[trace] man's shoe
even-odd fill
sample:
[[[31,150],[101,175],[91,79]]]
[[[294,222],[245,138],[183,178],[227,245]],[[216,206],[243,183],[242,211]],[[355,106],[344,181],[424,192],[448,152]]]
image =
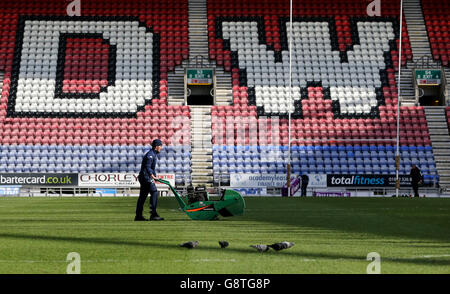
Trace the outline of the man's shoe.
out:
[[[148,221],[148,219],[147,219],[142,216],[136,216],[134,220],[135,221]]]
[[[151,215],[150,220],[151,221],[157,221],[164,220],[164,218],[163,218],[158,215]]]

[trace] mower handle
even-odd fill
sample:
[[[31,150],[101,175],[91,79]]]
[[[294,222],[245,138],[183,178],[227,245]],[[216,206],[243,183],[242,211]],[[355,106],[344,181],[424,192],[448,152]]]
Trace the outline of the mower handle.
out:
[[[163,184],[165,184],[169,186],[171,186],[169,182],[170,181],[168,181],[161,179],[156,179],[154,180]]]
[[[186,207],[186,203],[184,203],[184,202],[180,196],[177,192],[172,186],[169,181],[168,181],[161,179],[156,179],[154,180],[160,183],[168,185],[170,189],[174,194],[174,195],[178,202],[181,208],[184,209]]]

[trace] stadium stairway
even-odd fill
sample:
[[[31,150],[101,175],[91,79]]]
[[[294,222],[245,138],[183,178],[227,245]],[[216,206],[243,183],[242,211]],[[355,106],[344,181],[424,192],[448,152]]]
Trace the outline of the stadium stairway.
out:
[[[177,66],[173,72],[169,72],[168,74],[168,78],[167,82],[168,86],[168,100],[167,100],[169,105],[184,105],[184,68],[180,66]]]
[[[409,0],[404,2],[404,15],[408,28],[408,34],[410,38],[411,48],[414,60],[421,57],[425,55],[431,57],[431,51],[426,30],[426,28],[420,0]]]
[[[188,61],[183,61],[182,65],[175,67],[174,71],[168,73],[168,105],[185,105],[184,96],[184,71],[190,64],[196,67],[195,60],[193,64]],[[225,72],[222,67],[216,67],[215,61],[209,61],[203,64],[203,67],[215,68],[216,82],[216,105],[222,105],[220,106],[230,105],[232,102],[232,90],[231,75],[229,72]]]
[[[182,105],[185,103],[184,82],[184,75],[185,69],[191,65],[194,67],[200,66],[205,68],[211,66],[205,61],[208,54],[207,48],[207,20],[205,7],[206,5],[206,0],[192,0],[188,2],[188,22],[189,28],[188,32],[189,36],[189,59],[183,61],[181,66],[176,67],[174,72],[168,74],[169,93],[168,94],[169,98],[168,103],[171,105]]]
[[[189,37],[190,55],[190,59],[191,59],[197,56],[208,57],[208,45],[207,10],[207,0],[189,0]]]
[[[209,59],[208,44],[208,33],[207,0],[190,0],[188,4],[189,10],[189,59],[183,61],[181,66],[175,67],[175,71],[168,74],[168,83],[169,87],[168,100],[169,105],[184,105],[184,73],[186,68],[193,67],[214,68],[216,76],[216,95],[215,104],[224,106],[232,104],[232,90],[231,73],[224,71],[224,66],[217,66],[215,61]],[[211,122],[211,106],[191,106],[192,116],[191,124],[192,172],[192,185],[205,185],[210,188],[213,182],[212,165],[212,145]]]
[[[216,74],[216,105],[229,105],[232,101],[232,85],[230,72],[225,72],[222,66],[217,67],[216,62],[209,59],[208,45],[207,8],[207,0],[189,0],[189,60],[184,60],[181,66],[176,67],[174,72],[168,73],[169,94],[169,105],[184,105],[184,69],[190,66],[197,67],[206,67],[215,68]]]
[[[191,106],[191,141],[192,147],[191,151],[192,183],[194,186],[201,185],[205,185],[208,187],[212,187],[213,181],[212,147],[211,118],[211,106]]]
[[[402,105],[407,106],[417,105],[417,102],[415,98],[412,71],[416,62],[420,59],[424,57],[433,62],[433,60],[427,34],[424,17],[420,0],[409,0],[404,2],[404,6],[403,8],[405,21],[406,21],[408,32],[410,39],[411,48],[413,59],[407,63],[407,66],[402,68],[402,74],[400,84],[401,93],[400,91]]]
[[[198,59],[200,56],[201,67],[207,67],[214,68],[216,73],[216,105],[229,105],[232,101],[232,92],[231,73],[224,71],[224,66],[217,66],[216,62],[209,59],[208,28],[207,0],[189,0],[189,29],[190,55],[190,60],[184,64],[193,62],[198,63]]]
[[[401,69],[400,85],[400,102],[402,106],[412,106],[416,105],[416,101],[414,91],[414,87],[412,77],[412,69],[407,67],[405,67]],[[396,76],[396,80],[398,80],[399,79],[397,71],[395,75]]]
[[[450,151],[448,147],[450,146],[450,139],[445,111],[445,107],[439,107],[434,106],[430,107],[424,107],[425,111],[426,119],[428,125],[432,147],[441,188],[448,190],[450,187]]]
[[[213,179],[212,176],[212,145],[211,122],[211,106],[191,106],[192,116],[191,124],[192,164],[192,182],[193,186],[202,185],[212,186]],[[194,63],[194,66],[199,66],[198,62],[201,62],[200,67],[216,67],[212,64],[209,64],[208,57],[207,0],[188,0],[189,11],[188,15],[189,21],[189,59],[188,64]]]
[[[440,67],[443,65],[439,55],[436,55],[437,49],[432,50],[430,37],[435,38],[435,29],[430,28],[430,25],[434,24],[433,20],[438,15],[432,15],[430,18],[430,5],[429,1],[419,0],[409,0],[404,2],[404,13],[406,21],[408,25],[408,32],[410,36],[411,47],[413,55],[413,60],[408,63],[408,67],[420,60],[420,59],[425,58],[427,64],[434,68]],[[446,67],[443,67],[446,78],[446,84],[449,85],[450,81],[450,68]],[[447,105],[450,105],[450,91],[446,89]],[[441,26],[438,26],[442,31],[445,35],[445,28]],[[444,6],[441,13],[445,14],[446,9]],[[424,13],[427,8],[428,14]],[[435,43],[433,47],[437,47]]]

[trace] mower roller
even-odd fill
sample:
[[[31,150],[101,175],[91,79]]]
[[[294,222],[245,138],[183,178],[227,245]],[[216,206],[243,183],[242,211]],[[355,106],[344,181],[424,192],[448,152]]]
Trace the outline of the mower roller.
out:
[[[168,186],[173,193],[181,209],[193,220],[213,220],[218,219],[219,214],[224,217],[243,215],[245,207],[245,202],[242,196],[237,192],[233,190],[225,190],[220,200],[215,201],[209,200],[209,196],[206,191],[206,200],[196,201],[192,203],[187,203],[183,198],[187,199],[187,197],[180,196],[167,180],[158,179],[157,181]]]

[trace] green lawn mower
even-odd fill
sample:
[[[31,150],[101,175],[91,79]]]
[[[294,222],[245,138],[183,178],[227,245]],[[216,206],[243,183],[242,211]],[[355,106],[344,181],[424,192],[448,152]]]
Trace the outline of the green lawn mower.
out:
[[[188,191],[188,196],[180,196],[175,189],[171,186],[169,182],[165,180],[159,179],[158,182],[168,185],[171,191],[174,193],[175,197],[181,208],[192,220],[217,220],[219,215],[226,217],[240,215],[244,214],[245,202],[242,196],[237,191],[225,189],[220,199],[215,201],[213,200],[209,200],[208,192],[204,189],[197,189],[194,191]]]

